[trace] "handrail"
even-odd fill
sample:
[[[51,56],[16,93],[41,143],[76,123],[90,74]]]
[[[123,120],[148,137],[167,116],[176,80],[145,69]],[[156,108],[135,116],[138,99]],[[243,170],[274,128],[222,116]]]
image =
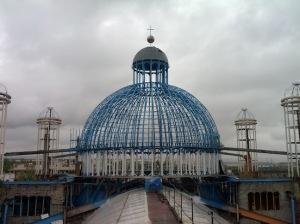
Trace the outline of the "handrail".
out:
[[[179,219],[182,223],[197,223],[198,219],[201,218],[208,220],[213,224],[224,224],[228,223],[229,224],[230,223],[221,217],[214,211],[207,207],[203,205],[202,205],[194,199],[194,197],[180,190],[176,189],[176,188],[173,184],[173,188],[165,186],[163,186],[163,188],[162,192],[169,204],[174,210],[176,212]]]

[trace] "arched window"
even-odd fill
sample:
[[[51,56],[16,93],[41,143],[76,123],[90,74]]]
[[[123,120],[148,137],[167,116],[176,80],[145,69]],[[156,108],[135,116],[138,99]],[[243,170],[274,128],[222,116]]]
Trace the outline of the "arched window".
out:
[[[279,195],[280,197],[279,192],[274,192],[274,210],[280,210],[280,204]]]
[[[251,191],[249,194],[248,192],[248,208],[249,210],[253,210],[254,206],[254,195]]]
[[[255,210],[259,210],[260,208],[260,193],[258,192],[255,193],[255,199],[254,197],[255,201]]]

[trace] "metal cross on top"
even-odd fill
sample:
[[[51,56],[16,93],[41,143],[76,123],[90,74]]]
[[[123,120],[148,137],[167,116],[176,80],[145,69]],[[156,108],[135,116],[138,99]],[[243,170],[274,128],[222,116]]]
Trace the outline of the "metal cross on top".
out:
[[[151,37],[151,31],[155,30],[151,27],[151,24],[150,27],[146,30],[150,30],[149,31]]]

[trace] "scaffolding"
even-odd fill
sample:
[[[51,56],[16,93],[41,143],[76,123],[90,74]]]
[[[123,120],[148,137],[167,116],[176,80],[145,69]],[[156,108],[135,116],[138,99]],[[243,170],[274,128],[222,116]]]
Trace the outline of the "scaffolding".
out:
[[[56,159],[50,157],[47,151],[51,150],[55,150],[59,149],[59,144],[60,126],[62,122],[57,113],[53,107],[47,107],[40,115],[36,122],[38,126],[38,137],[37,150],[46,152],[42,154],[37,154],[36,165],[36,174],[40,176],[47,177],[57,173],[57,163]]]
[[[257,120],[256,120],[251,112],[249,112],[247,108],[242,108],[242,109],[239,113],[234,123],[236,127],[237,144],[237,148],[250,149],[257,149],[256,132],[256,128]],[[240,173],[242,173],[250,175],[259,170],[258,169],[257,153],[253,152],[240,152],[241,156],[239,157],[238,158],[238,169]]]
[[[300,148],[300,82],[294,82],[290,88],[285,91],[283,100],[281,98],[281,106],[283,107],[284,113],[285,130],[286,142],[287,155],[288,165],[288,173],[289,177],[300,176],[299,169],[299,160],[298,151]]]
[[[6,128],[7,110],[8,105],[11,101],[11,97],[7,92],[7,90],[5,86],[1,84],[0,85],[0,179],[3,179],[4,171],[3,173],[4,163],[5,145],[5,134]]]

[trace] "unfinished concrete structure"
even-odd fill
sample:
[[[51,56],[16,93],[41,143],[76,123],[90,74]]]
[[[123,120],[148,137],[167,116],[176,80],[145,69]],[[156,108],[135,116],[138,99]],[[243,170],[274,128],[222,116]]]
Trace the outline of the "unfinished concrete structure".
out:
[[[256,128],[257,120],[256,120],[251,112],[249,112],[247,108],[242,108],[242,109],[238,115],[237,119],[234,123],[236,127],[237,143],[237,148],[253,149],[257,149],[256,132]],[[245,174],[250,174],[258,170],[257,163],[257,154],[254,152],[245,152],[243,153],[241,152],[242,157],[238,157],[238,166],[239,172],[241,172]]]
[[[37,120],[38,128],[38,137],[37,150],[42,151],[57,150],[59,147],[59,136],[60,126],[62,123],[62,121],[53,107],[47,107],[40,115]],[[57,172],[55,159],[51,159],[48,153],[44,153],[42,154],[37,154],[36,165],[36,174],[46,177]]]
[[[5,86],[1,84],[0,85],[0,179],[3,179],[3,169],[4,163],[5,145],[5,138],[7,111],[8,104],[11,102],[11,97],[7,92],[7,90]]]
[[[284,98],[280,101],[284,111],[285,130],[286,142],[287,156],[288,164],[288,175],[291,177],[300,176],[299,165],[299,161],[298,150],[300,150],[300,82],[294,82],[291,87],[286,90],[284,94]]]
[[[4,211],[5,211],[5,217],[2,213],[1,223],[11,224],[22,223],[32,223],[37,220],[40,220],[42,215],[47,215],[46,214],[50,216],[63,213],[65,207],[68,203],[67,201],[69,196],[66,195],[66,192],[71,192],[72,188],[70,187],[71,179],[59,179],[61,180],[45,181],[24,181],[4,182],[0,187],[0,202]]]

